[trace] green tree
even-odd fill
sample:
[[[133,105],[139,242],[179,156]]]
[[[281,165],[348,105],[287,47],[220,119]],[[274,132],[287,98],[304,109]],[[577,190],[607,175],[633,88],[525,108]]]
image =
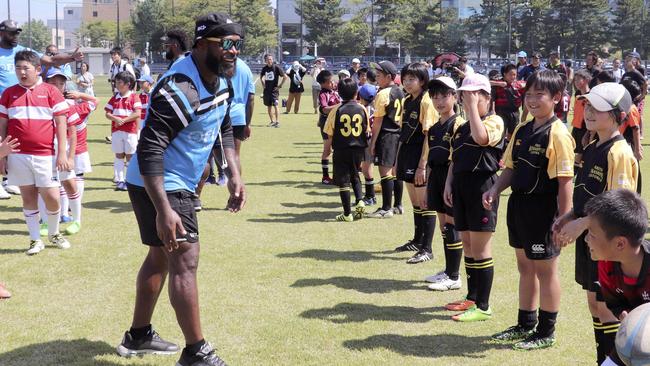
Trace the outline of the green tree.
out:
[[[274,18],[271,13],[271,9],[268,0],[233,0],[233,20],[237,21],[243,26],[245,39],[245,45],[242,54],[248,56],[254,56],[259,55],[264,52],[266,48],[273,48],[277,46],[277,39],[278,29]]]
[[[475,13],[468,19],[467,24],[468,30],[479,49],[479,55],[482,48],[487,49],[489,57],[494,54],[502,57],[506,56],[508,48],[507,46],[509,34],[508,33],[508,16],[507,12],[508,8],[507,0],[484,0],[479,9],[475,9]]]
[[[82,25],[79,31],[80,38],[82,39],[85,46],[96,47],[107,47],[115,41],[116,37],[116,23],[112,21],[94,21]]]
[[[51,31],[42,20],[33,19],[31,22],[31,48],[42,53],[47,45],[51,44],[52,40]],[[23,25],[22,27],[24,30],[20,35],[20,43],[26,46],[29,45],[29,39],[27,39],[29,36],[27,25]]]
[[[343,23],[341,17],[346,10],[340,6],[341,0],[330,0],[326,1],[316,0],[302,0],[302,4],[303,22],[307,30],[307,35],[303,38],[310,43],[318,43],[319,54],[332,55],[337,54],[339,45],[341,41],[340,36],[340,29]],[[300,15],[300,7],[298,6],[295,10],[298,15]]]
[[[564,36],[568,41],[566,48],[566,52],[574,58],[584,57],[589,50],[601,50],[609,39],[608,32],[608,21],[607,14],[609,11],[609,5],[607,0],[551,0],[553,10],[555,10],[549,20],[552,24],[546,23],[546,33],[550,35],[558,33],[553,24],[565,23],[566,27],[566,31]]]
[[[136,52],[140,53],[144,51],[146,47],[146,43],[150,41],[150,49],[161,49],[161,43],[160,37],[164,31],[164,23],[166,12],[165,2],[162,0],[145,0],[138,3],[131,15],[131,22],[133,33],[129,38]]]
[[[370,36],[371,30],[369,25],[366,21],[367,12],[365,10],[360,12],[349,21],[344,23],[338,30],[338,37],[340,40],[337,53],[341,55],[359,55],[364,54],[367,48],[370,44]]]
[[[612,10],[613,16],[610,25],[612,32],[614,50],[621,50],[624,52],[628,52],[636,48],[642,48],[638,37],[645,33],[644,22],[644,0],[617,0]],[[642,51],[646,51],[645,46]]]

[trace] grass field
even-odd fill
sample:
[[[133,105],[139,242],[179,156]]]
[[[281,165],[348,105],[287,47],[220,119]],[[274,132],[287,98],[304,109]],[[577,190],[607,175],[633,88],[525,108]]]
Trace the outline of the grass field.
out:
[[[221,356],[231,365],[583,365],[594,364],[595,346],[584,294],[574,282],[574,248],[565,249],[561,257],[563,296],[557,327],[558,344],[554,348],[533,352],[512,351],[508,345],[490,343],[488,336],[516,322],[518,277],[513,249],[508,246],[504,203],[500,208],[499,226],[494,238],[495,279],[491,304],[495,315],[491,321],[469,324],[456,324],[441,306],[466,294],[464,290],[442,293],[427,292],[423,278],[444,267],[440,234],[434,237],[434,261],[416,265],[406,265],[407,254],[394,254],[392,249],[412,236],[412,216],[409,208],[404,215],[383,221],[368,219],[350,224],[333,222],[333,217],[341,211],[337,189],[319,184],[321,143],[308,89],[303,98],[301,114],[281,115],[281,129],[266,128],[268,119],[260,98],[256,98],[252,138],[244,144],[242,157],[248,197],[246,210],[234,215],[223,210],[228,195],[223,187],[207,186],[203,195],[204,211],[199,214],[202,249],[199,274],[203,329],[207,340],[217,347]],[[127,193],[113,191],[111,147],[103,142],[111,127],[98,110],[89,122],[89,144],[94,171],[87,175],[82,232],[70,238],[72,249],[64,251],[51,247],[34,257],[24,255],[28,242],[19,196],[0,203],[0,278],[14,295],[10,300],[0,301],[0,365],[174,365],[178,356],[122,359],[113,352],[131,321],[135,287],[135,276],[147,249],[140,242]],[[165,290],[160,300],[152,324],[164,338],[184,344]],[[102,108],[107,99],[107,85],[98,85]],[[643,170],[648,176],[648,165],[642,161]]]

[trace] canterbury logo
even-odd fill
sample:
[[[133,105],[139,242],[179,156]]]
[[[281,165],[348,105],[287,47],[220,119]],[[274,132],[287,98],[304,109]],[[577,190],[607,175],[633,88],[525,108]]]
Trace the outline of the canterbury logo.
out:
[[[202,26],[197,27],[197,31],[201,31],[206,29],[207,27],[204,25],[200,25]]]
[[[533,244],[531,247],[533,253],[544,253],[545,251],[545,245],[543,244]]]

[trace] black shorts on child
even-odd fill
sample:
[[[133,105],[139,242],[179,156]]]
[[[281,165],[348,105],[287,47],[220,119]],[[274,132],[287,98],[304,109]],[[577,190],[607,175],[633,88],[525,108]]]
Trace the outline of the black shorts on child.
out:
[[[581,285],[583,289],[592,292],[599,292],[598,277],[598,262],[591,259],[590,251],[588,246],[585,241],[586,234],[584,232],[576,241],[575,245],[576,249],[575,256],[575,279],[577,283]]]
[[[557,194],[541,194],[537,195],[531,194],[512,193],[508,201],[507,212],[507,221],[509,241],[511,247],[518,249],[523,249],[528,259],[533,260],[542,260],[554,258],[560,254],[560,249],[553,244],[552,237],[552,227],[557,210]]]
[[[422,151],[422,145],[418,144],[402,144],[399,148],[397,159],[396,175],[397,179],[409,183],[414,184],[416,171],[419,163]]]
[[[375,144],[375,149],[374,164],[378,166],[393,167],[396,163],[397,155],[399,144],[399,133],[393,133],[381,131]]]
[[[446,180],[448,173],[449,166],[445,165],[435,165],[430,167],[430,172],[427,181],[427,204],[429,210],[433,210],[440,213],[444,213],[448,215],[453,215],[453,210],[451,206],[446,205],[443,199]]]
[[[453,213],[456,231],[495,232],[497,222],[498,202],[492,205],[492,210],[487,210],[483,207],[482,200],[482,195],[493,186],[497,178],[497,174],[492,172],[487,172],[483,173],[461,173],[455,175],[452,184],[453,206]]]
[[[333,155],[333,178],[335,185],[340,187],[349,186],[352,179],[359,179],[359,173],[364,156],[364,147],[350,147],[348,148],[339,148],[334,150]]]

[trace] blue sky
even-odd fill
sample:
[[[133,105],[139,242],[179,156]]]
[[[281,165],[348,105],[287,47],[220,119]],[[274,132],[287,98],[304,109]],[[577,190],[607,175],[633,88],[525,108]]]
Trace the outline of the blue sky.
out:
[[[28,11],[27,6],[28,2],[31,2],[31,17],[34,19],[39,19],[45,22],[49,19],[55,19],[55,0],[0,0],[0,19],[8,19],[8,12],[7,3],[10,2],[11,19],[16,20],[21,25],[27,23],[28,17]],[[63,5],[81,5],[83,1],[91,1],[89,0],[58,0],[59,15],[60,19],[63,17]]]

